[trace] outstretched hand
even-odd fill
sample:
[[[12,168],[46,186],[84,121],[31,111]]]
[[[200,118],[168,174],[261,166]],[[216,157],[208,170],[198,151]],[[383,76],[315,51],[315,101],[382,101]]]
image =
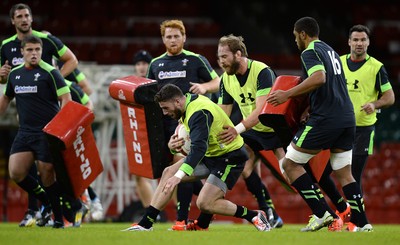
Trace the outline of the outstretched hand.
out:
[[[202,95],[207,93],[207,89],[205,88],[203,84],[190,82],[191,88],[190,86],[189,92],[192,93],[196,94],[200,94]]]

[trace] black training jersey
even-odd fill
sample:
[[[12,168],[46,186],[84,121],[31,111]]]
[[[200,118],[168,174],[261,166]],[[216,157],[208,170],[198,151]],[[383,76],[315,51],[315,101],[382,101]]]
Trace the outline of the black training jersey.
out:
[[[210,81],[218,76],[216,72],[215,72],[206,58],[198,54],[185,50],[181,54],[174,56],[168,56],[166,53],[152,60],[149,67],[147,78],[157,80],[160,89],[164,85],[171,83],[179,87],[184,94],[189,92],[190,85],[189,82],[202,83]]]
[[[343,70],[339,55],[328,45],[324,41],[316,40],[309,44],[306,50],[302,51],[301,58],[306,78],[316,71],[324,70],[326,75],[326,82],[321,86],[309,94],[310,100],[310,124],[314,123],[319,125],[323,128],[342,128],[355,126],[355,120],[353,107],[348,93]]]
[[[16,98],[16,105],[19,118],[20,130],[27,132],[41,132],[43,128],[57,113],[60,109],[58,97],[69,92],[70,92],[60,72],[52,66],[43,61],[42,60],[36,68],[27,68],[22,64],[13,69],[9,74],[7,83],[4,92],[5,95],[10,98]]]
[[[34,30],[32,30],[32,35],[39,37],[43,41],[42,54],[42,60],[49,64],[52,64],[52,60],[53,56],[57,58],[61,57],[66,52],[67,48],[58,38],[49,34],[45,34]],[[23,57],[21,53],[21,40],[18,39],[17,34],[7,39],[3,40],[0,49],[1,56],[0,57],[0,63],[2,67],[7,59],[9,64],[13,68],[23,63]]]

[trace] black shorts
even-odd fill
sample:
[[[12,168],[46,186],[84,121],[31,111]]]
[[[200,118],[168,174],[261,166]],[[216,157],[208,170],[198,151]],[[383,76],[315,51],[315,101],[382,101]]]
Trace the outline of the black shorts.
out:
[[[204,165],[209,169],[210,175],[207,180],[209,182],[220,187],[226,193],[226,189],[219,183],[225,183],[226,186],[230,191],[236,183],[242,172],[246,161],[248,160],[248,156],[244,146],[243,145],[240,149],[230,152],[219,157],[205,157],[203,160]]]
[[[10,151],[10,155],[21,152],[33,152],[35,160],[51,163],[52,162],[52,158],[47,139],[45,133],[41,132],[30,133],[18,131],[17,135],[16,135]]]
[[[356,134],[355,138],[353,151],[353,155],[372,155],[373,153],[373,144],[375,131],[375,127],[373,124],[372,126],[358,127],[356,127]]]
[[[276,133],[272,132],[261,132],[251,129],[249,130],[244,132],[240,135],[243,137],[245,144],[249,146],[254,152],[257,152],[263,150],[272,150],[283,147],[282,146],[282,144],[279,138]]]
[[[336,129],[330,129],[320,128],[318,125],[310,126],[305,125],[300,128],[294,137],[292,141],[299,147],[305,149],[313,150],[328,149],[342,149],[347,151],[352,149],[355,136],[355,127],[342,128]]]

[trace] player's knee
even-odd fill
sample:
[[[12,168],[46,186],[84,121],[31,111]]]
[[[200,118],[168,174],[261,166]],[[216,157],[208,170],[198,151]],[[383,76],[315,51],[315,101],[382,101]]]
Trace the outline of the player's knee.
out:
[[[170,166],[166,167],[163,171],[161,179],[162,177],[163,179],[172,177],[176,172],[172,166]]]
[[[200,198],[199,197],[196,201],[196,204],[200,211],[206,213],[212,213],[212,209],[213,205],[211,204],[209,200],[204,199]]]
[[[253,170],[252,168],[247,168],[245,167],[242,172],[242,175],[244,179],[248,178],[251,174]]]
[[[14,171],[9,171],[10,179],[12,179],[15,183],[19,183],[20,182],[25,178],[26,174],[25,175],[21,173]]]
[[[332,153],[331,151],[330,159],[331,165],[333,170],[338,170],[348,165],[351,165],[352,159],[352,150],[347,151],[338,153]]]
[[[315,156],[316,155],[312,154],[301,152],[297,150],[290,144],[287,148],[287,151],[285,157],[296,163],[301,164],[306,164],[311,158]],[[286,172],[287,170],[284,168],[287,167],[286,160],[283,168]]]

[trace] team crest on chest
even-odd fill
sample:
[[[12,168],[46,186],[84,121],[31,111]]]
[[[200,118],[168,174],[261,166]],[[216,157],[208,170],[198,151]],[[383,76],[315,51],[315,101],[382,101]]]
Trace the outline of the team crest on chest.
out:
[[[38,79],[41,75],[38,73],[34,74],[35,79],[34,80],[34,81],[38,81]]]

